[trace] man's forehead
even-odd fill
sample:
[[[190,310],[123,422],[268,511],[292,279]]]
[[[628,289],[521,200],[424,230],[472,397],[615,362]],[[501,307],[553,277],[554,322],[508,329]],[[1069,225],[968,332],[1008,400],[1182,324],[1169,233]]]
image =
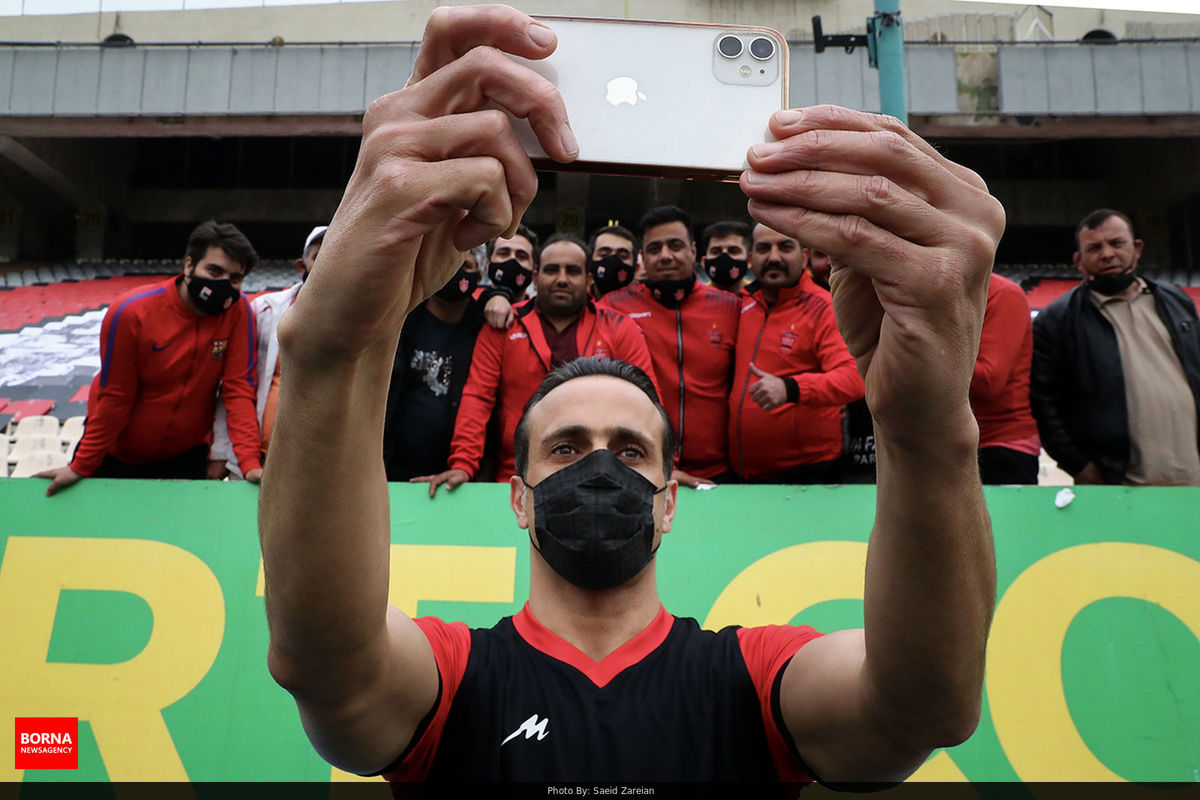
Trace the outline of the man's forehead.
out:
[[[586,254],[582,248],[573,242],[562,241],[553,243],[543,248],[541,261],[543,265],[554,263],[570,263],[583,264],[586,260]]]
[[[736,233],[719,236],[714,236],[709,241],[709,246],[726,246],[734,244],[745,246],[745,239],[741,235]]]
[[[682,221],[675,220],[650,227],[643,234],[643,242],[648,240],[678,238],[689,239],[687,227]]]
[[[759,223],[754,228],[752,237],[754,244],[763,241],[773,242],[792,241],[796,241],[791,237],[786,235]]]
[[[245,266],[235,260],[221,248],[217,246],[211,246],[200,261],[200,265],[209,265],[219,267],[233,274],[245,274]]]
[[[1081,240],[1087,239],[1092,240],[1104,240],[1121,237],[1132,238],[1130,229],[1127,223],[1119,217],[1113,216],[1093,228],[1085,228],[1081,230],[1080,235]]]
[[[627,238],[618,234],[612,233],[603,233],[597,237],[595,245],[598,248],[602,247],[619,248],[623,247],[632,249],[634,243]]]
[[[523,249],[527,251],[532,251],[532,244],[525,236],[518,234],[511,238],[497,238],[495,244],[495,248],[507,247],[515,249]]]
[[[605,375],[588,375],[569,380],[549,392],[529,413],[531,440],[535,442],[554,431],[566,427],[580,426],[600,431],[621,427],[635,431],[657,443],[661,433],[661,419],[654,404],[644,392],[633,384],[623,379]]]

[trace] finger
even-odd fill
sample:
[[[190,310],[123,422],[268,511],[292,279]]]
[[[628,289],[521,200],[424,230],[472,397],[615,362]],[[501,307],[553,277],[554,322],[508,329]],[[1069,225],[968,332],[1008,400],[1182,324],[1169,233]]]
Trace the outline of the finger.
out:
[[[751,150],[750,169],[745,176],[744,187],[749,194],[760,188],[778,188],[781,180],[788,179],[810,188],[823,185],[832,177],[841,177],[843,185],[855,179],[844,176],[865,176],[886,189],[889,183],[940,210],[968,212],[991,200],[986,190],[964,182],[944,166],[944,158],[939,162],[893,131],[856,132],[820,130],[796,135],[784,141],[757,145]],[[852,195],[858,200],[863,195],[860,190]],[[801,171],[800,177],[789,174]],[[844,189],[844,185],[830,188]]]
[[[750,372],[761,378],[768,374],[757,368],[755,364],[752,361],[749,365]]]
[[[566,109],[560,94],[554,85],[525,65],[517,63],[494,48],[480,47],[472,50],[425,80],[403,91],[384,96],[375,101],[364,118],[364,131],[371,131],[378,125],[406,113],[416,113],[430,119],[447,115],[477,111],[489,105],[495,105],[522,119],[526,119],[548,155],[558,161],[571,161],[578,153],[578,147],[569,125]]]
[[[478,156],[433,163],[408,162],[396,164],[395,173],[384,177],[385,181],[404,184],[397,194],[420,200],[411,204],[392,221],[391,228],[403,230],[411,228],[418,232],[427,231],[443,223],[451,213],[467,212],[453,229],[452,244],[459,250],[466,250],[502,233],[513,224],[514,215],[506,185],[503,163],[493,157]],[[381,208],[380,213],[395,212],[390,208]],[[452,271],[441,277],[448,279]]]
[[[925,199],[880,175],[860,175],[810,170],[797,170],[778,174],[749,171],[743,177],[746,194],[753,200],[796,207],[837,215],[861,217],[905,240],[923,245],[938,246],[954,239],[958,233],[957,226],[946,223],[946,212],[933,207]]]
[[[538,184],[535,170],[512,130],[508,118],[499,110],[489,109],[416,122],[401,122],[373,131],[371,145],[391,157],[402,159],[409,157],[432,163],[472,157],[486,157],[498,160],[503,168],[503,176],[515,217],[519,218],[536,197]]]
[[[776,112],[769,121],[769,129],[780,140],[813,130],[874,131],[887,131],[897,135],[962,180],[979,189],[986,191],[986,184],[977,173],[944,157],[931,145],[894,117],[882,114],[875,114],[829,105],[824,105]]]
[[[526,58],[537,59],[550,54],[556,46],[556,38],[549,28],[512,7],[497,5],[468,8],[443,7],[435,9],[428,18],[419,50],[408,84],[412,85],[454,60],[472,48],[482,45],[491,46]]]

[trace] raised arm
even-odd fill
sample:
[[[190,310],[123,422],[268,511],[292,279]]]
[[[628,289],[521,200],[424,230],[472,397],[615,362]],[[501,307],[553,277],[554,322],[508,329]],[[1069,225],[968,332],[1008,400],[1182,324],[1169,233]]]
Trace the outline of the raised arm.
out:
[[[754,147],[742,183],[754,218],[833,256],[832,290],[839,326],[864,378],[874,420],[878,462],[877,515],[869,546],[864,603],[866,629],[834,633],[802,648],[787,667],[781,689],[781,711],[802,756],[821,779],[831,782],[897,780],[911,773],[935,747],[957,744],[974,732],[980,708],[987,633],[994,601],[995,571],[990,525],[976,465],[978,431],[967,400],[983,317],[990,266],[1004,225],[1004,212],[977,175],[949,161],[894,119],[825,106],[778,113],[769,124],[780,142]]]
[[[440,9],[431,15],[408,87],[376,101],[366,113],[360,156],[305,288],[278,328],[283,363],[279,405],[260,502],[260,531],[264,558],[272,676],[295,696],[309,738],[324,757],[341,768],[366,774],[384,768],[404,749],[438,693],[438,671],[429,644],[413,621],[387,604],[390,526],[381,444],[388,380],[399,333],[405,314],[443,285],[461,265],[464,251],[497,235],[512,232],[536,193],[536,175],[501,111],[482,107],[494,103],[530,120],[548,154],[562,161],[575,157],[575,149],[560,97],[550,84],[500,51],[538,59],[553,51],[554,34],[512,8]]]

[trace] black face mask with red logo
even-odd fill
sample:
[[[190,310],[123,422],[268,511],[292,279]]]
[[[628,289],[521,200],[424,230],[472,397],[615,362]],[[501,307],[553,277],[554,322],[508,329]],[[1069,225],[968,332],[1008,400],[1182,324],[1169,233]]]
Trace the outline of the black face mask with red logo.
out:
[[[225,279],[213,279],[200,277],[194,274],[186,277],[186,288],[189,296],[206,315],[219,315],[233,306],[240,296],[240,291],[232,286],[231,280]]]
[[[488,275],[494,286],[504,288],[513,294],[514,298],[522,298],[529,285],[533,274],[532,270],[523,266],[515,259],[508,259],[504,261],[493,262],[488,265]]]
[[[474,269],[470,268],[468,264],[464,263],[450,281],[435,293],[437,297],[448,302],[458,302],[471,297],[479,281],[479,273]]]
[[[726,286],[736,283],[744,277],[748,270],[748,262],[744,259],[734,259],[729,253],[720,253],[718,256],[705,258],[704,269],[715,285]]]
[[[696,280],[695,275],[691,274],[685,278],[679,279],[668,279],[652,281],[648,280],[645,283],[655,300],[667,307],[674,308],[682,303],[694,288]]]
[[[634,280],[635,268],[621,260],[619,256],[612,254],[601,259],[592,261],[590,267],[592,273],[597,294],[601,296],[629,285]]]

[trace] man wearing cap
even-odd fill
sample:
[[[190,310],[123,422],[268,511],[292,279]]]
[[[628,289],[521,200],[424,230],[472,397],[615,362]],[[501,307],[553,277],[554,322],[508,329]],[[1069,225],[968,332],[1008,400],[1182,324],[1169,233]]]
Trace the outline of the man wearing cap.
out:
[[[278,325],[283,313],[291,307],[311,270],[321,247],[327,226],[322,225],[313,228],[306,238],[301,257],[295,260],[301,279],[285,290],[261,294],[250,303],[255,316],[257,332],[257,364],[256,405],[261,441],[261,458],[265,458],[274,422],[280,378],[279,348],[277,334]],[[214,423],[209,476],[216,478],[227,476],[238,479],[244,478],[243,472],[229,438],[224,408],[219,406]]]

